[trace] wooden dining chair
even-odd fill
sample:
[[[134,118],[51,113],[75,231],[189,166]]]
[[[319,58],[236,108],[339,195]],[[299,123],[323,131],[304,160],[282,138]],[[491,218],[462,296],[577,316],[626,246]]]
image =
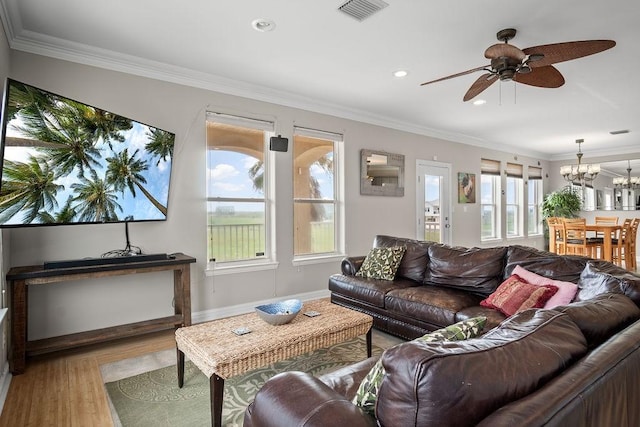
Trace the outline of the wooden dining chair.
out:
[[[604,233],[599,231],[595,231],[595,237],[589,237],[589,243],[595,244],[599,247],[597,247],[598,254],[594,254],[594,258],[604,258],[602,253],[604,246]],[[619,218],[617,217],[611,217],[595,216],[595,225],[617,225]],[[612,232],[611,238],[614,239],[618,237],[616,232]]]
[[[617,217],[608,217],[596,216],[595,219],[595,224],[598,225],[617,225],[618,223],[619,218]],[[596,232],[596,236],[590,239],[599,239],[599,242],[602,243],[604,242],[604,237],[602,232]],[[611,236],[614,238],[617,236]]]
[[[549,229],[549,235],[554,237],[554,243],[553,247],[549,246],[549,251],[557,254],[564,255],[566,251],[565,252],[564,239],[564,230],[562,218],[556,217],[550,217],[546,218]]]
[[[640,218],[634,218],[631,224],[630,229],[630,234],[627,239],[628,255],[628,264],[626,261],[625,265],[627,269],[635,271],[637,268],[637,257],[636,249],[637,231],[640,224]]]
[[[612,261],[617,265],[622,267],[624,263],[625,268],[629,269],[630,259],[630,250],[629,243],[630,243],[632,219],[627,217],[624,221],[618,236],[612,240]]]
[[[580,255],[593,258],[596,253],[598,247],[598,243],[589,242],[586,229],[586,220],[583,218],[578,218],[574,219],[563,219],[565,253],[568,254]]]

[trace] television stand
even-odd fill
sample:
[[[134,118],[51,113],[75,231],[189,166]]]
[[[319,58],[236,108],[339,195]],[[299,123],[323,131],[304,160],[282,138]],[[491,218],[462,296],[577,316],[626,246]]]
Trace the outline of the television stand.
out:
[[[154,260],[144,260],[138,255],[133,262],[53,268],[46,269],[43,265],[15,267],[9,270],[6,277],[9,292],[10,338],[8,359],[10,372],[15,375],[23,373],[26,365],[26,357],[121,338],[139,335],[152,332],[191,325],[190,264],[197,260],[180,252],[162,259]],[[159,272],[157,271],[173,271],[174,291],[174,315],[161,318],[148,320],[83,332],[32,341],[28,341],[27,332],[28,308],[28,285],[44,285],[53,283],[143,273]]]

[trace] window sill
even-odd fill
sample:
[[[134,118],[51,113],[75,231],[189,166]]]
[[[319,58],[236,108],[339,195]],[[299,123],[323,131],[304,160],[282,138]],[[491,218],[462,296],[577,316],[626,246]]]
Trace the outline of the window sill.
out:
[[[488,239],[483,239],[482,238],[481,243],[484,243],[489,244],[502,242],[504,240],[501,238],[486,238]]]
[[[225,265],[220,265],[208,264],[205,272],[205,276],[214,276],[244,273],[277,269],[279,263],[274,261],[266,261],[268,262],[249,264]]]
[[[330,255],[316,256],[298,257],[293,260],[292,263],[293,266],[299,266],[306,265],[327,263],[340,261],[347,256],[344,254],[332,254]]]

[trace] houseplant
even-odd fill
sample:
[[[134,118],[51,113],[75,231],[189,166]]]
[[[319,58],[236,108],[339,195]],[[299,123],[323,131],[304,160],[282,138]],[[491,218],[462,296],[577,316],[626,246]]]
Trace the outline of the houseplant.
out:
[[[575,218],[582,207],[582,200],[580,194],[569,186],[545,195],[542,205],[542,214],[543,218],[554,217]]]

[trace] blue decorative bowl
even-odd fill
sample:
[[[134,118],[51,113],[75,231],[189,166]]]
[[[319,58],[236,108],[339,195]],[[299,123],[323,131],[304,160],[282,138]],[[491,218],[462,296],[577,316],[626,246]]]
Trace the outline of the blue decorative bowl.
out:
[[[282,325],[291,322],[297,315],[300,311],[303,305],[301,301],[297,299],[291,299],[285,301],[262,305],[255,307],[255,310],[259,317],[266,322],[272,325]]]

